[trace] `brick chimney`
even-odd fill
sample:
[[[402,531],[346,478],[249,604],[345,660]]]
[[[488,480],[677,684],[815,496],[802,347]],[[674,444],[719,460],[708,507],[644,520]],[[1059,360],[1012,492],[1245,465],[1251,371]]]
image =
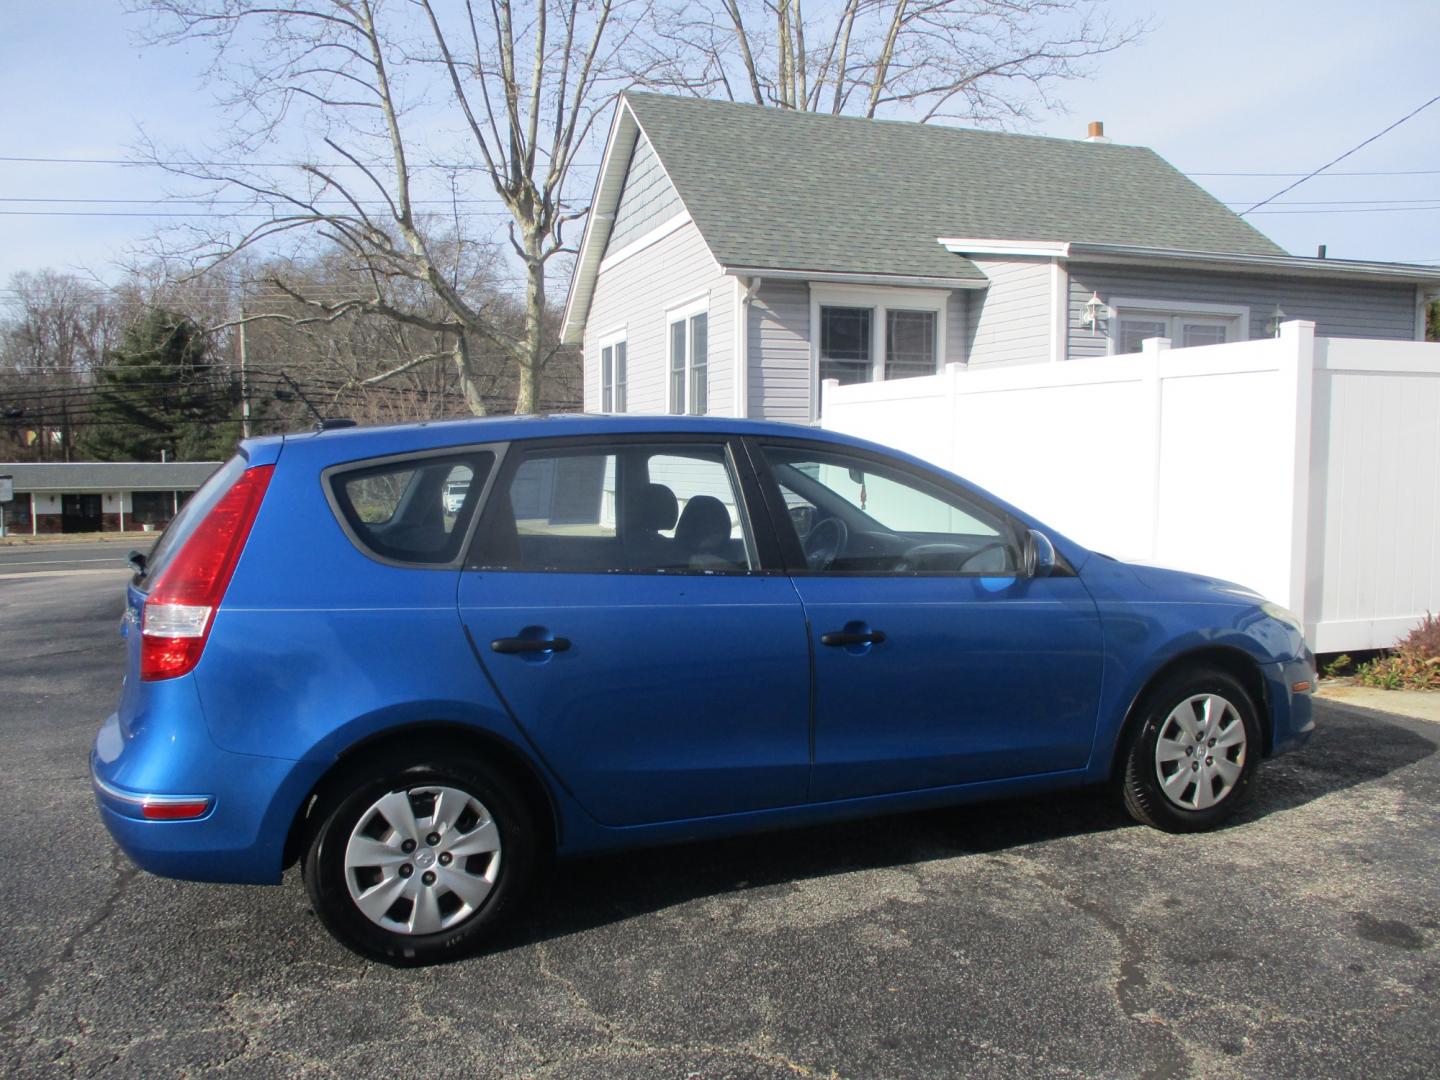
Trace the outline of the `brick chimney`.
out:
[[[1088,126],[1088,133],[1085,141],[1095,143],[1110,143],[1112,140],[1104,135],[1104,126],[1102,121],[1091,121]]]

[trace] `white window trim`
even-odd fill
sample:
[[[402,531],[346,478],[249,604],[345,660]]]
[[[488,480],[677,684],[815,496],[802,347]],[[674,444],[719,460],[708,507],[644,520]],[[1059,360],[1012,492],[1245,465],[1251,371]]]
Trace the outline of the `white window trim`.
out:
[[[708,293],[703,296],[666,310],[664,386],[664,410],[667,415],[694,415],[689,412],[692,391],[691,380],[693,373],[693,357],[689,354],[691,339],[688,323],[696,315],[703,314],[707,315],[707,351],[706,362],[707,388],[707,415],[709,402],[708,381],[710,362],[709,342],[711,338],[708,320],[710,300]],[[687,324],[686,338],[687,348],[683,388],[684,410],[679,414],[671,412],[670,381],[673,360],[672,353],[672,325],[682,322]]]
[[[810,282],[810,414],[812,421],[819,416],[821,391],[819,371],[820,355],[820,308],[833,306],[870,308],[876,310],[872,322],[872,381],[883,381],[885,354],[886,311],[891,308],[910,311],[933,311],[936,315],[936,372],[943,372],[946,363],[947,315],[950,290],[879,286],[841,286]]]
[[[1204,317],[1234,319],[1238,321],[1238,334],[1236,341],[1250,341],[1250,326],[1251,308],[1247,305],[1229,305],[1209,303],[1138,298],[1112,297],[1108,303],[1107,316],[1107,354],[1115,355],[1118,349],[1120,312],[1125,310],[1157,313],[1169,318],[1182,318],[1187,315]]]
[[[628,325],[622,325],[599,336],[597,343],[597,354],[598,387],[597,404],[600,412],[606,412],[604,405],[604,376],[603,353],[604,349],[612,347],[618,343],[627,343],[627,398],[628,396]]]

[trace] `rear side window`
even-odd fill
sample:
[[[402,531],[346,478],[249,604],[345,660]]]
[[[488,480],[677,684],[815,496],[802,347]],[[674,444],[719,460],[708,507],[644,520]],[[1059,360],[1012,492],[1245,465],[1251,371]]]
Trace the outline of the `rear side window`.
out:
[[[217,470],[184,504],[157,541],[147,560],[146,577],[149,581],[155,581],[173,556],[181,549],[199,524],[246,470],[248,462],[242,455],[236,455]],[[170,493],[164,493],[168,502]]]
[[[617,447],[516,449],[499,477],[476,536],[469,563],[473,569],[538,572],[627,573],[711,573],[746,572],[758,566],[724,445],[633,444]]]
[[[333,501],[350,537],[365,551],[380,558],[396,562],[441,565],[455,561],[494,458],[488,451],[463,454],[412,458],[333,471],[328,478]]]

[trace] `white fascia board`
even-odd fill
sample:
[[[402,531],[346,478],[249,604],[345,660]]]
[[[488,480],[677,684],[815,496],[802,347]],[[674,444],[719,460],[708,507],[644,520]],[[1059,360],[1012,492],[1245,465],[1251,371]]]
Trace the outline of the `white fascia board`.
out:
[[[689,212],[683,211],[659,226],[628,244],[604,256],[598,264],[598,271],[602,273],[693,222]]]
[[[561,338],[562,344],[580,344],[599,266],[623,185],[623,177],[640,128],[627,103],[621,98],[618,102],[603,156],[569,288],[563,317]],[[623,155],[616,152],[622,141],[626,144]]]
[[[720,268],[724,274],[743,278],[756,277],[768,280],[796,281],[823,283],[943,289],[987,289],[990,281],[964,278],[941,278],[905,275],[832,272],[805,270],[783,270],[760,267],[724,266]]]
[[[1000,256],[1058,258],[1068,258],[1072,246],[1067,242],[1037,240],[1005,240],[990,238],[957,238],[939,237],[936,241],[952,253],[966,255],[974,254]]]
[[[1440,288],[1440,268],[1409,264],[1372,262],[1284,255],[1257,255],[1097,244],[1071,244],[1071,260],[1086,262],[1179,267],[1194,267],[1288,275],[1339,278],[1376,278]]]

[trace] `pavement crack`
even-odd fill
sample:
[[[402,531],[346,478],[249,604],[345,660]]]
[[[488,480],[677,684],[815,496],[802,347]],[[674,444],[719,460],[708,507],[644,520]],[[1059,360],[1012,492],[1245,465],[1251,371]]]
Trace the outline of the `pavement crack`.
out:
[[[1048,887],[1067,905],[1092,919],[1114,937],[1119,947],[1113,989],[1118,1007],[1128,1020],[1145,1027],[1145,1044],[1153,1053],[1152,1063],[1141,1075],[1141,1080],[1177,1080],[1194,1074],[1194,1065],[1186,1044],[1167,1019],[1157,1014],[1146,1002],[1149,983],[1143,969],[1146,953],[1142,940],[1128,929],[1123,920],[1095,900],[1075,894],[1046,874],[1036,873],[1035,878]]]
[[[113,915],[120,900],[140,872],[117,848],[111,853],[111,869],[114,876],[110,889],[92,916],[64,938],[57,961],[33,969],[22,976],[26,991],[24,1003],[0,1022],[11,1037],[16,1036],[24,1022],[34,1015],[56,978],[58,968],[73,959],[77,943],[93,933]]]

